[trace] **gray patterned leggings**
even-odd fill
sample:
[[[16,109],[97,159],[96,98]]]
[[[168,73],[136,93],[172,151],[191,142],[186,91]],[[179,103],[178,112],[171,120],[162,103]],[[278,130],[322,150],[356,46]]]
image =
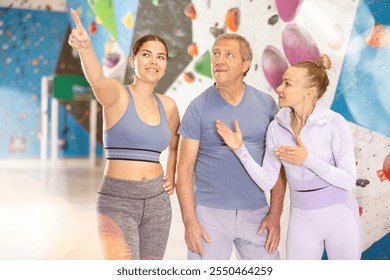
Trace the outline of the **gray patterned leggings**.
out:
[[[163,190],[163,175],[153,179],[142,181],[133,181],[118,179],[106,176],[103,177],[97,196],[97,215],[100,240],[105,259],[162,259],[166,248],[171,222],[172,212],[169,195]]]

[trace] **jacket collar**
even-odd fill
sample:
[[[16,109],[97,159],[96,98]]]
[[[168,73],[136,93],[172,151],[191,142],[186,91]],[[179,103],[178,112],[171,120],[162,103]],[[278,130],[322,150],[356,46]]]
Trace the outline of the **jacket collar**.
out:
[[[317,101],[315,107],[313,111],[309,116],[306,122],[305,126],[308,125],[308,126],[313,125],[322,126],[326,124],[330,119],[329,109],[325,106],[319,101]],[[277,121],[282,125],[287,128],[291,127],[291,118],[290,114],[292,110],[289,106],[285,108],[281,108],[277,114],[275,116],[276,121]]]

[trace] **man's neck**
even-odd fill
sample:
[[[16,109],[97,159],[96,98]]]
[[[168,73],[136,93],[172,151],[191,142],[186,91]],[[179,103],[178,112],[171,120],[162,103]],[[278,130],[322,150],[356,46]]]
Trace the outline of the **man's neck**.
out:
[[[234,85],[222,86],[216,83],[215,85],[218,91],[225,100],[229,103],[234,106],[238,105],[241,101],[244,94],[245,88],[245,84],[242,82],[235,84]]]

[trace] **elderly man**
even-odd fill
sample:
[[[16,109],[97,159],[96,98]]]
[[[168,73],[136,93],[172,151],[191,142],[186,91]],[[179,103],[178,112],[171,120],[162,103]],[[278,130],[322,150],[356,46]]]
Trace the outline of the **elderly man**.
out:
[[[215,84],[211,86],[191,102],[183,117],[179,132],[182,137],[179,154],[177,181],[177,192],[185,228],[185,237],[188,248],[188,259],[194,260],[205,259],[230,259],[234,245],[238,259],[279,259],[277,248],[280,238],[280,219],[286,187],[286,182],[283,171],[271,193],[270,207],[264,193],[250,177],[239,160],[218,134],[215,125],[216,120],[220,119],[231,128],[234,120],[239,120],[247,147],[258,163],[262,162],[264,152],[266,129],[279,109],[271,96],[264,93],[247,84],[243,80],[251,65],[252,51],[249,43],[245,38],[237,34],[223,34],[217,38],[212,48],[212,68]]]

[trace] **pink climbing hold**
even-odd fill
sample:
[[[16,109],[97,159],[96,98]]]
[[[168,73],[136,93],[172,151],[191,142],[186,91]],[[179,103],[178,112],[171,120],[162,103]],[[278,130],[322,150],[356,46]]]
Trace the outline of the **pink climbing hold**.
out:
[[[275,0],[275,2],[278,12],[279,16],[283,21],[288,22],[289,22],[294,19],[297,13],[299,7],[303,0]]]
[[[262,56],[262,68],[265,76],[272,88],[276,91],[276,89],[282,82],[282,78],[284,73],[288,68],[287,62],[281,53],[276,47],[272,46],[267,46],[264,50]]]
[[[285,55],[287,59],[291,65],[301,61],[312,60],[317,60],[320,54],[319,50],[316,44],[308,32],[301,26],[292,23],[286,26],[282,33],[282,43]]]

